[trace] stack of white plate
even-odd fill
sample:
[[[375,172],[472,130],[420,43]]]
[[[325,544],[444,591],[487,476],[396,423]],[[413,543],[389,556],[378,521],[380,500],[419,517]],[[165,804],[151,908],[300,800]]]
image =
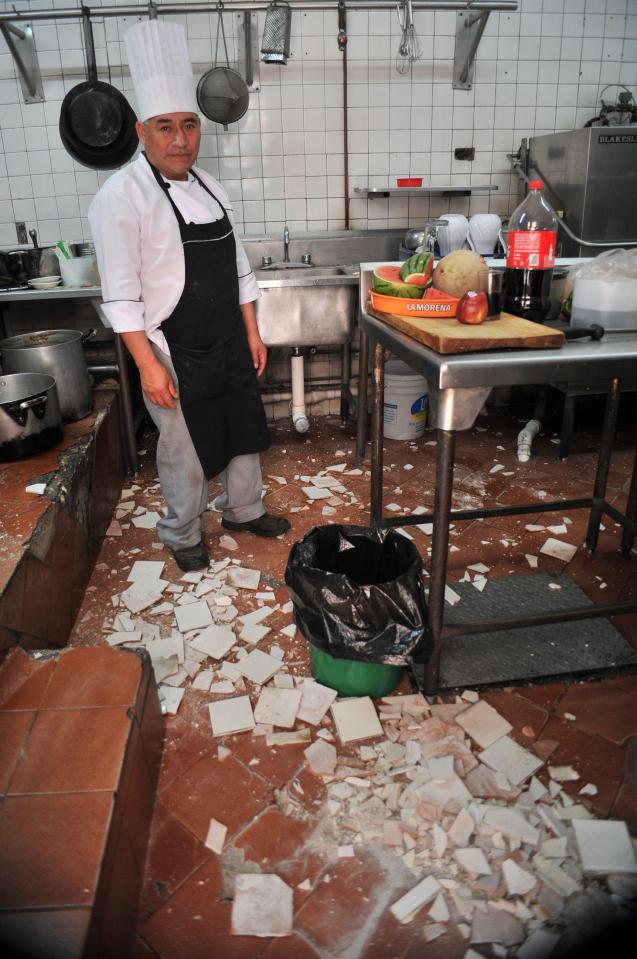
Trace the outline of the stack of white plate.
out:
[[[36,290],[45,290],[53,288],[59,285],[61,281],[61,276],[57,275],[52,276],[40,277],[28,280],[28,285]]]

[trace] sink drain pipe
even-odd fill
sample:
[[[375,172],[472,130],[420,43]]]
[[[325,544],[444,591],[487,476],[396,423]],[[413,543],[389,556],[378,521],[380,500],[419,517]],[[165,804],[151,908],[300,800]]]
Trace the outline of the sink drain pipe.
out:
[[[303,351],[298,347],[294,347],[291,359],[292,401],[292,421],[294,429],[300,433],[306,433],[309,428],[309,420],[306,414],[305,403],[304,362]]]

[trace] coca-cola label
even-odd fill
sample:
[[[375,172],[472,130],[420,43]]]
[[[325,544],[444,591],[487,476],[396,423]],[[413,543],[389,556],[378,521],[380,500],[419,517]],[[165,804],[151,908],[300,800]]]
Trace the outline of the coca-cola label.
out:
[[[518,269],[551,269],[555,263],[556,231],[541,231],[509,231],[508,239],[507,267]]]

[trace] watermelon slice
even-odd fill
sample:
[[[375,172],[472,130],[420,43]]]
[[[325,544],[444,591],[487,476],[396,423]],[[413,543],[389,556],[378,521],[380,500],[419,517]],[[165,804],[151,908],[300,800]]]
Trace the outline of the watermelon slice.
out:
[[[374,282],[373,287],[376,292],[383,295],[415,299],[420,299],[423,294],[423,287],[410,283],[403,282],[400,277],[400,266],[384,265],[374,269]]]
[[[400,277],[405,283],[416,285],[423,288],[431,286],[432,282],[433,268],[433,257],[431,253],[427,252],[421,252],[413,256],[404,262],[400,270]]]

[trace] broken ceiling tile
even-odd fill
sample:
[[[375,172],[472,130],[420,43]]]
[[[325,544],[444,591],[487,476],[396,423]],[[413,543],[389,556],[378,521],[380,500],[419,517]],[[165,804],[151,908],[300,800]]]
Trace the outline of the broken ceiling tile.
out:
[[[290,674],[284,673],[277,673],[273,678],[274,687],[282,689],[291,689],[295,688],[294,678]]]
[[[525,552],[524,556],[527,561],[528,565],[532,568],[538,568],[538,557],[533,554],[526,554]]]
[[[473,740],[481,747],[485,749],[512,730],[512,725],[484,700],[480,700],[472,705],[456,717],[455,722],[464,729]]]
[[[360,697],[331,703],[331,710],[341,742],[345,743],[383,735],[383,730],[373,703],[370,697]]]
[[[163,561],[147,561],[141,560],[134,562],[127,577],[127,582],[134,582],[140,579],[145,578],[156,579],[161,577],[165,564]]]
[[[154,529],[161,518],[160,514],[154,511],[148,511],[138,516],[133,516],[132,521],[133,525],[138,528],[150,529]]]
[[[560,560],[566,563],[570,562],[577,551],[577,546],[552,538],[548,538],[540,548],[540,552],[544,554]]]
[[[560,896],[567,898],[580,890],[579,884],[563,869],[555,863],[545,858],[539,854],[535,854],[532,859],[532,866],[538,877],[556,893]]]
[[[504,773],[513,785],[519,785],[536,772],[544,764],[541,759],[529,751],[520,746],[510,736],[503,736],[482,752],[479,758],[488,766],[497,771]]]
[[[275,593],[270,590],[264,591],[257,591],[255,594],[255,598],[266,602],[270,602],[275,603],[276,599]]]
[[[434,822],[432,832],[435,852],[438,858],[442,858],[447,847],[448,841],[447,833],[445,831],[438,823]]]
[[[238,680],[242,677],[236,665],[224,660],[219,670],[219,675],[232,681]]]
[[[547,530],[555,535],[564,535],[568,532],[566,524],[562,524],[556,525],[551,525],[546,527]]]
[[[235,878],[234,898],[232,906],[231,930],[233,935],[265,937],[281,937],[291,935],[293,922],[293,890],[276,874],[244,874],[238,873]]]
[[[637,875],[637,860],[626,823],[621,821],[574,819],[572,824],[584,872],[589,874],[608,873]]]
[[[249,624],[244,625],[239,635],[240,639],[254,646],[270,632],[270,628],[268,627],[257,624]]]
[[[477,573],[485,574],[490,571],[490,567],[489,567],[482,563],[478,563],[474,564],[468,565],[468,569],[473,571]]]
[[[451,776],[454,771],[454,763],[453,756],[444,756],[442,757],[431,757],[427,759],[427,766],[433,782],[445,782]],[[421,752],[419,746],[419,754]]]
[[[507,859],[502,862],[502,872],[507,888],[508,896],[524,896],[537,886],[537,878],[526,870],[521,868],[513,859]]]
[[[187,672],[183,666],[178,666],[177,670],[173,672],[172,671],[164,676],[161,681],[166,685],[176,687],[181,686],[189,677]],[[158,663],[164,661],[160,660],[153,660],[153,669],[157,679],[157,673]]]
[[[259,723],[290,729],[294,726],[298,709],[301,699],[301,689],[282,689],[274,687],[266,687],[262,690],[254,710],[255,720]]]
[[[337,848],[337,858],[339,859],[354,858],[355,854],[354,852],[354,848],[352,844],[345,845],[339,845]]]
[[[453,823],[447,831],[448,836],[456,846],[466,847],[472,834],[473,834],[476,825],[474,819],[466,809],[462,808]]]
[[[489,581],[483,576],[478,575],[473,580],[472,584],[479,592],[483,592],[485,588]]]
[[[288,732],[274,732],[266,734],[266,745],[271,746],[275,746],[299,744],[303,743],[310,742],[311,738],[310,729],[306,727],[301,729]]]
[[[249,696],[246,695],[212,703],[208,706],[212,728],[213,736],[221,736],[253,730],[255,723]]]
[[[342,487],[341,481],[337,477],[317,475],[310,477],[310,483],[317,488],[325,488],[330,489]]]
[[[535,928],[516,952],[516,959],[548,959],[552,953],[561,937],[561,933],[555,933],[543,928]]]
[[[302,695],[300,706],[297,714],[299,719],[317,726],[338,695],[336,690],[305,678],[300,688]]]
[[[192,604],[184,606],[179,606],[175,609],[175,613],[178,630],[183,633],[196,629],[206,627],[212,624],[212,616],[208,605],[205,601],[201,600]]]
[[[459,602],[461,598],[459,594],[452,589],[449,585],[445,584],[444,596],[445,600],[449,605],[454,606]]]
[[[234,567],[228,570],[227,581],[232,586],[249,590],[257,590],[261,579],[261,574],[260,570],[241,567]]]
[[[594,796],[598,794],[598,788],[594,784],[588,783],[579,790],[579,794],[582,795]]]
[[[580,776],[572,766],[553,766],[549,765],[547,768],[551,779],[559,783],[579,780]]]
[[[150,578],[146,577],[137,580],[130,585],[126,590],[121,593],[120,599],[132,614],[137,614],[152,605],[160,599],[163,591],[169,585],[168,581],[158,578]]]
[[[184,688],[177,688],[159,685],[158,690],[162,711],[166,714],[176,715],[185,692]]]
[[[475,876],[484,875],[490,875],[492,872],[491,868],[482,849],[475,847],[469,847],[465,848],[458,848],[453,851],[453,856],[460,866],[465,869],[468,873]]]
[[[230,606],[217,608],[215,610],[215,620],[218,622],[233,622],[238,614],[237,606],[231,605]]]
[[[240,691],[237,684],[236,688],[232,681],[226,679],[215,682],[212,682],[210,686],[209,692],[214,695],[229,695],[239,691]]]
[[[507,946],[513,946],[523,941],[525,933],[523,923],[516,917],[500,909],[495,908],[489,904],[486,912],[475,910],[473,917],[471,932],[471,942],[476,944],[489,943],[501,943]]]
[[[260,623],[274,612],[274,608],[265,605],[253,610],[246,614],[239,616],[239,621],[245,625],[255,625]]]
[[[335,514],[337,510],[333,507],[328,505],[324,505],[321,511],[323,516],[331,516]]]
[[[219,541],[219,545],[225,549],[231,551],[236,551],[238,548],[238,544],[236,540],[232,537],[226,534],[220,536]]]
[[[420,882],[391,906],[390,910],[399,923],[406,923],[420,908],[433,900],[438,895],[441,890],[440,883],[432,876],[427,876]]]
[[[141,641],[142,635],[141,631],[132,630],[134,631],[116,631],[106,636],[107,643],[112,646],[129,643],[138,643]]]
[[[280,630],[280,632],[290,638],[294,638],[297,631],[297,627],[293,624],[288,624]]]
[[[492,805],[488,805],[484,811],[483,822],[494,830],[502,833],[508,837],[519,840],[533,846],[537,846],[540,836],[540,831],[529,823],[520,812],[513,808]]]
[[[309,500],[314,500],[327,499],[331,497],[332,494],[330,490],[325,488],[318,488],[314,486],[305,486],[301,488]]]
[[[222,627],[215,624],[211,624],[190,641],[190,646],[212,658],[219,660],[223,658],[229,651],[236,641],[236,637],[231,629]]]
[[[222,854],[227,832],[227,826],[215,819],[211,818],[206,839],[204,845],[209,849],[218,855]]]
[[[173,656],[177,656],[178,662],[183,664],[185,657],[185,651],[183,638],[177,633],[167,637],[158,639],[146,644],[146,647],[150,656],[153,660],[160,657],[167,658]]]
[[[112,537],[120,537],[123,535],[121,526],[117,519],[112,519],[106,531],[105,536]]]
[[[191,684],[191,688],[205,691],[209,691],[211,683],[214,681],[214,670],[201,670],[194,678]]]
[[[268,681],[282,666],[282,662],[259,649],[253,649],[248,655],[235,665],[240,674],[255,683],[262,685]]]
[[[303,752],[311,771],[316,775],[326,774],[331,775],[334,771],[337,760],[337,752],[334,746],[322,740],[317,740]]]

